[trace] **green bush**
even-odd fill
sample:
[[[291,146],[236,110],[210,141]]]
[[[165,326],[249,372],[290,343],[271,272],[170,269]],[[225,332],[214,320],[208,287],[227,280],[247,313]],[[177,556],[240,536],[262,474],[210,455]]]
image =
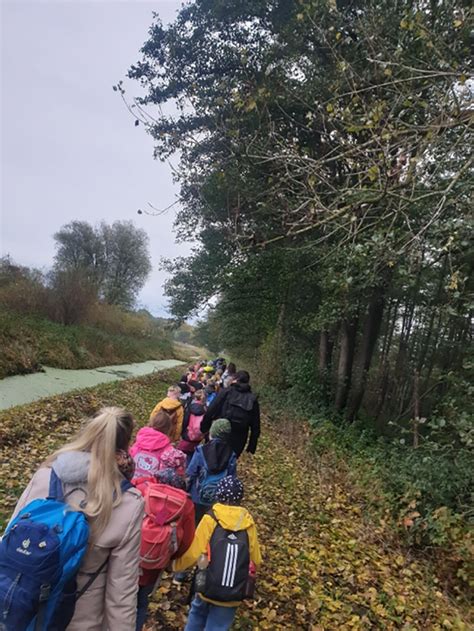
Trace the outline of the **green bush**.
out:
[[[289,382],[294,384],[285,389],[264,386],[259,389],[263,405],[271,410],[272,417],[297,418],[308,420],[312,429],[312,445],[317,457],[328,456],[334,467],[347,472],[357,489],[363,496],[365,505],[376,519],[389,516],[407,544],[415,549],[438,550],[441,568],[448,581],[461,581],[464,589],[474,575],[472,525],[474,514],[474,460],[467,422],[457,420],[464,442],[459,438],[446,420],[439,425],[439,418],[447,419],[449,414],[433,418],[430,430],[416,450],[399,432],[396,438],[380,436],[369,420],[348,424],[320,404],[320,395],[313,367],[304,356],[299,362],[288,361],[286,367]]]

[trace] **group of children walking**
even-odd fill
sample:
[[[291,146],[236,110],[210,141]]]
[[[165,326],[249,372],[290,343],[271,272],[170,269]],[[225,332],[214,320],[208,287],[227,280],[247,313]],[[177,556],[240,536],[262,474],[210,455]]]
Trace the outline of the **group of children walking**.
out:
[[[165,570],[172,571],[176,584],[192,577],[193,598],[185,630],[225,631],[231,627],[239,602],[252,596],[255,574],[261,560],[255,524],[249,512],[241,506],[245,490],[237,474],[237,460],[243,448],[241,437],[251,432],[249,450],[254,453],[260,429],[258,403],[250,389],[248,373],[222,363],[192,366],[151,412],[148,425],[141,428],[130,446],[135,420],[120,408],[105,408],[92,418],[74,440],[53,454],[35,474],[20,499],[0,545],[0,628],[4,631],[59,631],[66,628],[70,631],[140,631],[145,624],[149,600]],[[206,389],[212,382],[217,395],[208,407]],[[229,419],[215,415],[227,405]],[[197,571],[191,575],[185,572],[197,564]],[[237,440],[239,449],[232,447]]]

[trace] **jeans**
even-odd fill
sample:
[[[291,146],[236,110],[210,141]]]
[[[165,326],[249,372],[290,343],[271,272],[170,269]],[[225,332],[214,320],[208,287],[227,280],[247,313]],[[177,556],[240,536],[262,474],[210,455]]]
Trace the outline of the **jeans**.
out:
[[[206,602],[196,595],[191,605],[187,623],[184,631],[227,631],[231,626],[235,616],[237,607],[230,607],[214,605]]]
[[[147,618],[148,602],[149,597],[153,592],[156,583],[152,583],[152,584],[144,586],[140,586],[138,590],[137,599],[137,612],[136,627],[136,631],[141,631],[145,623]]]

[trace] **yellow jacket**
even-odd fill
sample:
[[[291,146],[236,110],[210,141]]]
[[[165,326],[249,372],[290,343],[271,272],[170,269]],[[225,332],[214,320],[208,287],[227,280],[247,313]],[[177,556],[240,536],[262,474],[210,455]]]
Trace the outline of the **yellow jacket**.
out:
[[[243,530],[247,530],[249,541],[249,546],[250,560],[258,567],[262,562],[255,523],[251,515],[244,507],[237,506],[233,506],[217,503],[213,505],[213,510],[222,527],[230,530],[234,529]],[[216,526],[216,522],[210,515],[206,514],[202,519],[197,527],[193,541],[191,545],[183,556],[173,562],[173,572],[183,571],[196,563],[201,554],[207,554],[208,545]],[[225,606],[234,607],[239,605],[239,602],[218,602],[205,598],[201,593],[200,596],[204,601],[221,606]]]
[[[173,433],[170,437],[171,442],[175,442],[179,440],[181,436],[184,414],[183,406],[179,400],[166,397],[156,405],[150,416],[150,421],[156,414],[156,413],[162,410],[171,414],[176,413],[176,422]]]

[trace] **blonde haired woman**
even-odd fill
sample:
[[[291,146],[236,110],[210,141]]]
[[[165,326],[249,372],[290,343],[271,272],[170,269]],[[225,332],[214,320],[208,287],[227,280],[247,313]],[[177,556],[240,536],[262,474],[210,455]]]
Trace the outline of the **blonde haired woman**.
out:
[[[127,453],[133,429],[133,417],[121,408],[109,407],[99,411],[85,426],[75,439],[51,455],[34,475],[21,497],[15,509],[13,517],[27,504],[34,499],[47,497],[52,467],[61,480],[67,500],[75,509],[82,510],[88,518],[91,530],[89,546],[77,576],[78,591],[101,569],[93,583],[76,603],[74,615],[67,631],[129,631],[135,628],[136,618],[136,595],[138,582],[140,535],[143,513],[143,502],[140,493],[132,487],[123,492],[125,476],[129,476]]]

